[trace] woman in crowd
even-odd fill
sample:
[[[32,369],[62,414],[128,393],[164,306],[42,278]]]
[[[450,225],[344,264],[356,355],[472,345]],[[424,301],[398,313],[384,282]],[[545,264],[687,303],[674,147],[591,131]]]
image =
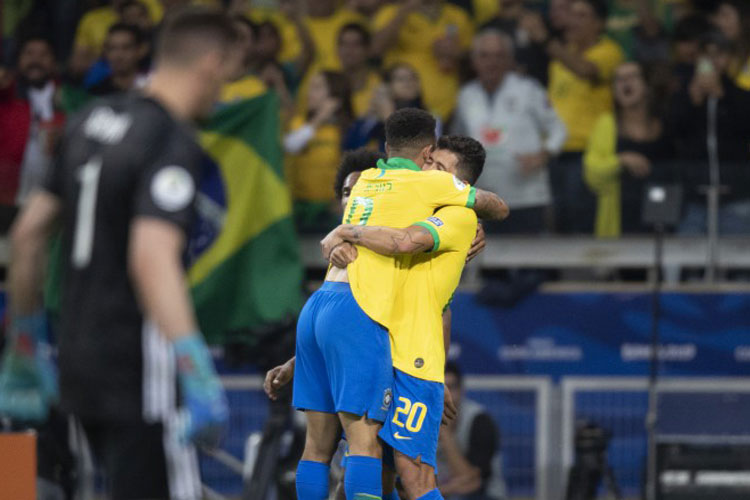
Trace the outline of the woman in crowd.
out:
[[[350,124],[352,115],[350,91],[346,77],[341,72],[323,71],[312,76],[308,87],[306,112],[292,118],[288,132],[284,138],[284,148],[287,154],[287,177],[294,201],[295,218],[300,229],[311,231],[328,229],[334,221],[331,217],[333,194],[331,190],[340,160],[343,134]]]
[[[418,74],[413,67],[405,63],[397,63],[385,72],[384,79],[384,84],[374,91],[368,113],[354,123],[348,133],[344,142],[344,150],[351,150],[363,147],[384,151],[385,138],[384,123],[387,117],[396,110],[408,107],[426,109],[422,97],[422,85]],[[436,133],[439,137],[442,127],[438,118],[438,129]]]
[[[599,237],[617,237],[623,233],[637,233],[645,230],[641,223],[641,211],[643,190],[647,181],[667,180],[672,176],[668,161],[672,156],[671,141],[666,137],[663,122],[655,111],[653,93],[648,84],[642,66],[633,62],[626,62],[617,68],[614,78],[615,112],[602,115],[595,125],[584,156],[584,176],[587,184],[597,197],[595,233]]]
[[[718,5],[713,18],[713,23],[733,45],[733,55],[729,73],[736,85],[744,90],[750,90],[750,4],[745,0],[722,0]]]

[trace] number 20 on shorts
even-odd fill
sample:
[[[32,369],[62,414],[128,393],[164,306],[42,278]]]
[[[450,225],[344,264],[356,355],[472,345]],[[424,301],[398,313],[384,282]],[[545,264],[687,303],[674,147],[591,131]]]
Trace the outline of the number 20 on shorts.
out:
[[[392,419],[392,422],[400,427],[405,428],[411,432],[419,432],[423,424],[427,412],[427,408],[425,404],[420,402],[413,402],[405,397],[399,397],[399,403],[403,404],[399,406],[395,409],[395,413]],[[405,423],[401,421],[401,415],[405,416]]]

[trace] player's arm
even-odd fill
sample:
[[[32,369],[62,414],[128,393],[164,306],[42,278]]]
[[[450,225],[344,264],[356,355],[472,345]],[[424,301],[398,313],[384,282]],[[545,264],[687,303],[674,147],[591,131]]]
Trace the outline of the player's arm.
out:
[[[422,202],[436,209],[443,207],[454,206],[470,208],[474,210],[479,218],[490,220],[504,220],[509,214],[509,209],[506,203],[496,194],[470,186],[453,175],[442,171],[423,172],[423,181],[415,188]]]
[[[28,203],[19,216],[11,232],[11,255],[8,282],[8,288],[11,314],[15,317],[31,314],[41,308],[41,291],[47,245],[56,225],[61,209],[59,199],[54,195],[45,191],[38,191],[31,196]]]
[[[144,310],[169,340],[175,341],[197,331],[197,323],[190,301],[181,257],[185,242],[184,232],[172,223],[153,217],[139,217],[131,224],[129,256],[129,270]]]
[[[503,199],[494,193],[485,190],[477,189],[476,196],[473,208],[479,218],[486,220],[492,220],[501,221],[507,218],[510,213],[510,209]]]
[[[47,417],[49,405],[57,399],[58,393],[56,369],[51,357],[47,335],[46,316],[42,306],[41,292],[48,241],[54,230],[61,211],[60,201],[55,195],[45,191],[39,191],[32,195],[13,227],[10,238],[11,250],[11,264],[8,271],[8,286],[10,321],[0,372],[0,413],[11,418],[28,421],[43,421]]]
[[[342,243],[346,242],[362,246],[382,255],[413,254],[425,252],[433,248],[435,244],[434,238],[430,231],[421,225],[413,225],[406,228],[393,228],[382,226],[364,226],[345,224],[339,226],[330,233],[321,241],[321,245],[324,257],[328,260],[332,251]]]

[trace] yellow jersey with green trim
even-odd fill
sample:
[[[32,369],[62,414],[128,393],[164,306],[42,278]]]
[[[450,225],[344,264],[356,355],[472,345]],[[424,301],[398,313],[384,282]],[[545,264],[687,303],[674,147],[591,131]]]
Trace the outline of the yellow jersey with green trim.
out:
[[[435,243],[431,253],[425,253],[413,256],[404,281],[396,293],[389,327],[392,358],[394,367],[417,378],[443,383],[444,379],[445,350],[444,346],[442,314],[448,305],[459,283],[468,252],[477,230],[477,218],[474,211],[463,207],[451,206],[440,208],[433,216],[415,224],[426,228],[433,236]]]
[[[413,161],[400,158],[391,158],[386,161],[380,160],[376,168],[363,171],[352,192],[344,213],[343,223],[372,226],[405,227],[431,216],[436,209],[443,206],[457,206],[473,208],[476,193],[475,189],[462,182],[452,175],[441,171],[421,171]],[[394,308],[394,298],[406,279],[413,255],[385,256],[359,246],[357,259],[347,267],[348,278],[354,298],[368,316],[388,329]]]

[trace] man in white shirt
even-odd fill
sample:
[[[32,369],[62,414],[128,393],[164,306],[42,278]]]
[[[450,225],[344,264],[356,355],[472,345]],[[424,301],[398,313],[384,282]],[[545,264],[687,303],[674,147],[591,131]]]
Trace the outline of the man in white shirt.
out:
[[[520,233],[537,233],[545,229],[546,211],[551,202],[551,196],[547,166],[550,159],[559,153],[566,139],[566,128],[550,104],[545,90],[537,81],[514,72],[514,50],[512,38],[496,29],[486,29],[475,37],[472,49],[472,62],[478,78],[470,82],[461,89],[455,114],[453,133],[467,135],[480,141],[488,152],[484,173],[479,185],[498,193],[513,208],[513,218],[496,227],[486,226],[489,232]]]

